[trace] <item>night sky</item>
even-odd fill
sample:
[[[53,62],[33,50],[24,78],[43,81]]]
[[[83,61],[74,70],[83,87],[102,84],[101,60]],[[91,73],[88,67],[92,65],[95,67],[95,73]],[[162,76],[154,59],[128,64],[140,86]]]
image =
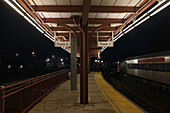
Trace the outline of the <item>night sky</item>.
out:
[[[107,48],[101,55],[102,58],[105,59],[113,61],[118,61],[128,57],[144,55],[145,54],[153,53],[157,52],[166,51],[170,50],[170,11],[170,7],[167,7],[167,8],[163,10],[156,15],[152,17],[129,32],[114,43],[115,47],[111,48]],[[112,56],[114,57],[109,57]]]
[[[30,60],[31,52],[34,50],[38,57],[45,59],[49,57],[53,54],[57,55],[57,56],[62,58],[69,57],[69,53],[60,48],[54,48],[53,42],[48,39],[29,23],[15,11],[9,6],[4,2],[1,0],[0,3],[0,19],[1,23],[0,40],[0,46],[3,51],[4,56],[3,54],[5,60],[9,62],[15,60],[15,54],[18,53],[21,58],[21,60],[25,61],[29,61]],[[127,57],[132,56],[140,55],[150,53],[170,50],[170,27],[169,29],[170,23],[170,7],[168,7],[153,17],[152,17],[141,25],[137,27],[122,37],[122,38],[115,42],[115,47],[106,49],[101,55],[102,59],[105,60],[107,59],[112,61],[116,60],[120,60]]]
[[[54,48],[54,45],[52,41],[47,38],[42,34],[34,27],[22,17],[14,10],[7,4],[1,0],[0,3],[0,19],[1,23],[0,38],[0,46],[3,51],[4,51],[3,54],[5,61],[10,62],[14,61],[16,58],[15,59],[15,54],[18,53],[20,58],[19,59],[26,62],[28,61],[29,62],[31,58],[31,52],[34,51],[40,59],[45,59],[50,57],[54,54],[61,58],[65,58],[70,56],[70,54],[64,50],[60,48]]]

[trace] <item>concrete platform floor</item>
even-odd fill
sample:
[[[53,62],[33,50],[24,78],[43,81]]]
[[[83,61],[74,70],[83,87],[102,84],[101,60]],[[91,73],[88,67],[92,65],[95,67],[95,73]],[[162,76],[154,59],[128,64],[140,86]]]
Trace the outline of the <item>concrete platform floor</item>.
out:
[[[93,72],[89,74],[88,82],[89,84],[89,104],[86,105],[80,104],[80,75],[77,76],[78,84],[77,83],[78,88],[77,91],[71,91],[70,88],[70,80],[68,80],[55,89],[48,95],[43,99],[28,112],[29,113],[115,113],[115,111],[111,105],[102,93],[99,88],[96,82],[95,81],[95,73]]]

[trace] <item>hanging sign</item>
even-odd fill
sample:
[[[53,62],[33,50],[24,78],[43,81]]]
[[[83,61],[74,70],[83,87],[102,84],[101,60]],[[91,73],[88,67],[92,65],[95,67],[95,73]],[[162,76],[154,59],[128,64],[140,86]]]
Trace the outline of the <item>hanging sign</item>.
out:
[[[97,46],[100,47],[105,47],[105,46],[109,47],[113,47],[114,46],[112,41],[106,41],[108,42],[104,41],[98,41]]]
[[[62,46],[66,47],[70,47],[70,42],[63,42],[55,41],[54,43],[54,47],[60,47]]]
[[[113,37],[114,39],[113,32],[112,30],[112,40],[110,41],[99,41],[98,37],[99,39],[99,35],[97,31],[97,46],[100,47],[113,47],[114,46],[113,41],[114,40]]]
[[[57,39],[54,43],[54,47],[70,47],[71,45],[70,41],[71,43],[71,32],[69,32],[69,41],[64,41],[66,42],[61,41],[57,41]],[[55,32],[54,35],[55,39],[57,37]]]

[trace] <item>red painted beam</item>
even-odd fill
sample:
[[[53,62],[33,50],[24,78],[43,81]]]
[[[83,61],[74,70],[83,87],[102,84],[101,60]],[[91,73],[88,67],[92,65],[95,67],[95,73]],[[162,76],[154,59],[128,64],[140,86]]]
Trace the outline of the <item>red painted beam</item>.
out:
[[[111,33],[107,33],[99,32],[99,36],[112,36],[112,34]],[[55,35],[60,36],[68,37],[69,35],[69,33],[58,33]],[[94,39],[95,37],[96,39],[97,33],[96,33],[92,36],[94,37],[90,37]],[[80,37],[80,33],[76,33],[79,35]],[[73,36],[73,33],[72,34]]]
[[[50,27],[51,30],[56,31],[70,31],[66,28],[62,27]],[[98,30],[99,31],[114,31],[118,28],[116,27],[105,27]],[[92,31],[97,28],[95,27],[88,27],[88,31]],[[73,30],[78,31],[79,31],[77,27],[71,27]]]
[[[151,58],[138,60],[138,63],[158,63],[165,62],[165,58],[164,57],[161,57],[157,58]]]
[[[89,24],[98,24],[113,23],[123,23],[128,19],[115,19],[117,18],[111,19],[97,18],[89,18],[88,21]],[[46,23],[58,23],[61,24],[59,23],[66,24],[74,24],[72,18],[42,18],[42,20]]]
[[[39,5],[37,6],[32,6],[33,9],[38,12],[81,12],[83,11],[83,7],[80,5],[45,5],[41,6],[43,5]],[[107,13],[133,13],[137,11],[138,9],[139,11],[139,7],[123,6],[90,6],[90,12],[94,12]]]

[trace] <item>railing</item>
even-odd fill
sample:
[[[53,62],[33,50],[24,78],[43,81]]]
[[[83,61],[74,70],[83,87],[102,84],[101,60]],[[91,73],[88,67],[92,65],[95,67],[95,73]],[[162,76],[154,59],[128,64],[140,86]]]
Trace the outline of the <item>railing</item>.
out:
[[[22,113],[26,112],[36,103],[51,91],[60,84],[68,79],[68,70],[64,70],[66,71],[59,71],[51,73],[37,77],[33,78],[23,81],[7,86],[3,87],[1,85],[0,90],[0,113]]]

